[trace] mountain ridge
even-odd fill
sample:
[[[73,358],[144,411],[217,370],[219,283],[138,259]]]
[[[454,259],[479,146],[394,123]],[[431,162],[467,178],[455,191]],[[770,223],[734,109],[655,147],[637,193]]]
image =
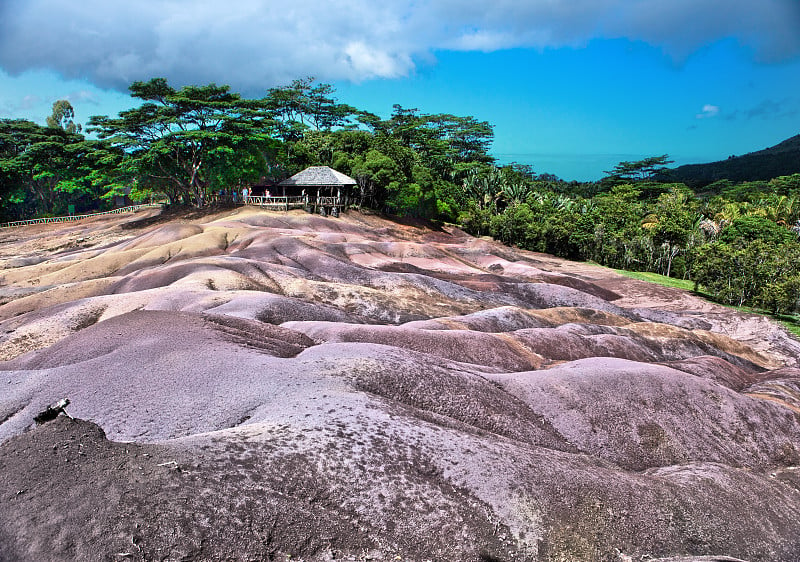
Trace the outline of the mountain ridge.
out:
[[[700,164],[688,164],[666,171],[660,177],[666,181],[675,181],[684,183],[694,189],[701,188],[716,181],[727,179],[735,183],[749,181],[767,181],[776,177],[800,173],[800,133],[771,147],[738,156],[732,156],[724,160]]]

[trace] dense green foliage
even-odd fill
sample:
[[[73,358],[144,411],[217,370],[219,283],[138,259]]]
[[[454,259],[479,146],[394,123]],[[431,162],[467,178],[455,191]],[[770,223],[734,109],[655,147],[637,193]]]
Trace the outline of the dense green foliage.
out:
[[[492,236],[502,242],[575,260],[590,260],[607,266],[689,280],[713,298],[728,304],[760,306],[775,312],[797,311],[800,294],[800,174],[739,183],[723,178],[705,186],[700,194],[669,178],[667,154],[618,164],[598,183],[568,183],[521,165],[497,166],[488,152],[494,135],[490,124],[472,117],[428,113],[395,105],[388,120],[336,101],[332,86],[299,79],[287,87],[270,89],[262,99],[246,99],[217,84],[173,88],[162,78],[131,84],[131,96],[142,104],[115,117],[92,116],[86,129],[97,138],[85,138],[68,101],[57,101],[45,127],[23,120],[0,120],[0,218],[6,220],[102,207],[114,196],[165,198],[169,203],[205,206],[220,189],[233,189],[265,179],[279,181],[310,165],[328,165],[356,179],[359,205],[394,214],[455,222],[472,234]]]
[[[490,201],[470,184],[464,184],[474,202],[462,211],[460,221],[467,230],[475,234],[487,234],[507,243],[576,260],[589,260],[618,269],[647,272],[693,281],[695,287],[717,300],[726,304],[756,306],[777,313],[797,311],[800,297],[800,175],[787,176],[760,183],[757,190],[750,184],[730,184],[725,187],[726,193],[737,195],[729,200],[724,196],[700,198],[683,184],[654,184],[648,175],[626,183],[615,173],[593,186],[544,185],[534,177],[526,178],[527,189],[512,182],[500,183],[489,190],[501,195]],[[640,163],[622,163],[616,170],[634,170],[653,161],[649,159]],[[522,199],[510,195],[527,190],[528,195]]]
[[[171,203],[181,202],[202,206],[214,190],[244,181],[258,179],[264,168],[267,154],[276,142],[271,139],[272,120],[263,112],[261,103],[242,100],[238,94],[229,93],[229,87],[212,84],[202,87],[188,86],[176,91],[163,79],[154,79],[146,83],[136,81],[130,88],[133,97],[145,100],[140,107],[120,113],[119,118],[96,116],[91,119],[89,130],[125,154],[118,167],[122,177],[128,177],[141,190],[156,191],[166,196]]]
[[[95,168],[103,164],[94,158],[95,142],[87,141],[70,126],[67,131],[59,126],[43,127],[28,121],[0,119],[0,216],[7,219],[27,218],[33,215],[44,215],[66,213],[70,205],[92,206],[102,194],[90,180]]]

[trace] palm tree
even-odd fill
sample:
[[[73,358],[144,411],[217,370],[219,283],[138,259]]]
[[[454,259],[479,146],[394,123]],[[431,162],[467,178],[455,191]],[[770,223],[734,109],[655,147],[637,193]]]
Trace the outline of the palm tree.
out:
[[[462,188],[466,196],[477,202],[479,208],[484,209],[496,203],[502,192],[503,186],[503,179],[501,171],[496,168],[492,168],[487,174],[483,175],[475,170],[471,171],[465,178],[462,183]]]
[[[734,202],[728,202],[723,207],[714,217],[714,220],[723,228],[735,220],[739,218],[744,214],[742,211],[743,204]]]
[[[800,216],[800,202],[795,194],[791,195],[773,195],[767,198],[764,198],[757,202],[758,207],[764,209],[766,217],[774,222],[782,224],[790,224],[795,222]]]
[[[502,199],[508,204],[513,205],[525,202],[532,191],[530,185],[521,181],[516,182],[507,182],[502,185],[501,194]]]

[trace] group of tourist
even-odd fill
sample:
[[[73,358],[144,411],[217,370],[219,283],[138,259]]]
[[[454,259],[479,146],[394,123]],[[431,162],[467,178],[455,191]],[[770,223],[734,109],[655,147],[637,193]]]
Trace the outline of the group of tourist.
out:
[[[239,199],[239,192],[235,189],[227,190],[223,188],[213,194],[214,202],[227,202],[247,204],[252,196],[252,190],[248,187],[243,187],[241,190],[241,199]],[[267,198],[271,197],[270,191],[266,190],[265,195]]]

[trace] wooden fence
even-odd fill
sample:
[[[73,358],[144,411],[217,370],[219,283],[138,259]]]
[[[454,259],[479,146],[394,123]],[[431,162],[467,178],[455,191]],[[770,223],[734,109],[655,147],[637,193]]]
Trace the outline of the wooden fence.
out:
[[[12,228],[36,224],[53,223],[70,222],[80,220],[86,218],[99,216],[132,212],[145,208],[156,207],[160,207],[162,204],[142,204],[123,207],[103,212],[77,215],[73,215],[58,217],[48,217],[16,221],[0,224],[0,228]]]
[[[249,196],[243,204],[248,205],[253,205],[272,210],[286,210],[307,207],[314,212],[321,208],[326,208],[330,211],[335,208],[337,213],[339,209],[345,206],[343,199],[336,197],[324,197],[312,198],[300,196]],[[0,224],[0,228],[12,228],[36,224],[70,222],[92,217],[131,212],[144,208],[161,206],[161,204],[144,204],[129,206],[98,213],[40,218],[9,222]]]
[[[322,197],[294,196],[248,196],[244,202],[245,205],[253,205],[272,210],[286,210],[300,208],[306,208],[312,212],[317,212],[324,208],[328,212],[333,212],[338,213],[339,210],[347,206],[345,199],[340,197]]]
[[[306,205],[306,201],[304,197],[300,196],[248,196],[244,203],[246,205],[254,205],[273,210],[287,210],[297,208],[302,208]]]

